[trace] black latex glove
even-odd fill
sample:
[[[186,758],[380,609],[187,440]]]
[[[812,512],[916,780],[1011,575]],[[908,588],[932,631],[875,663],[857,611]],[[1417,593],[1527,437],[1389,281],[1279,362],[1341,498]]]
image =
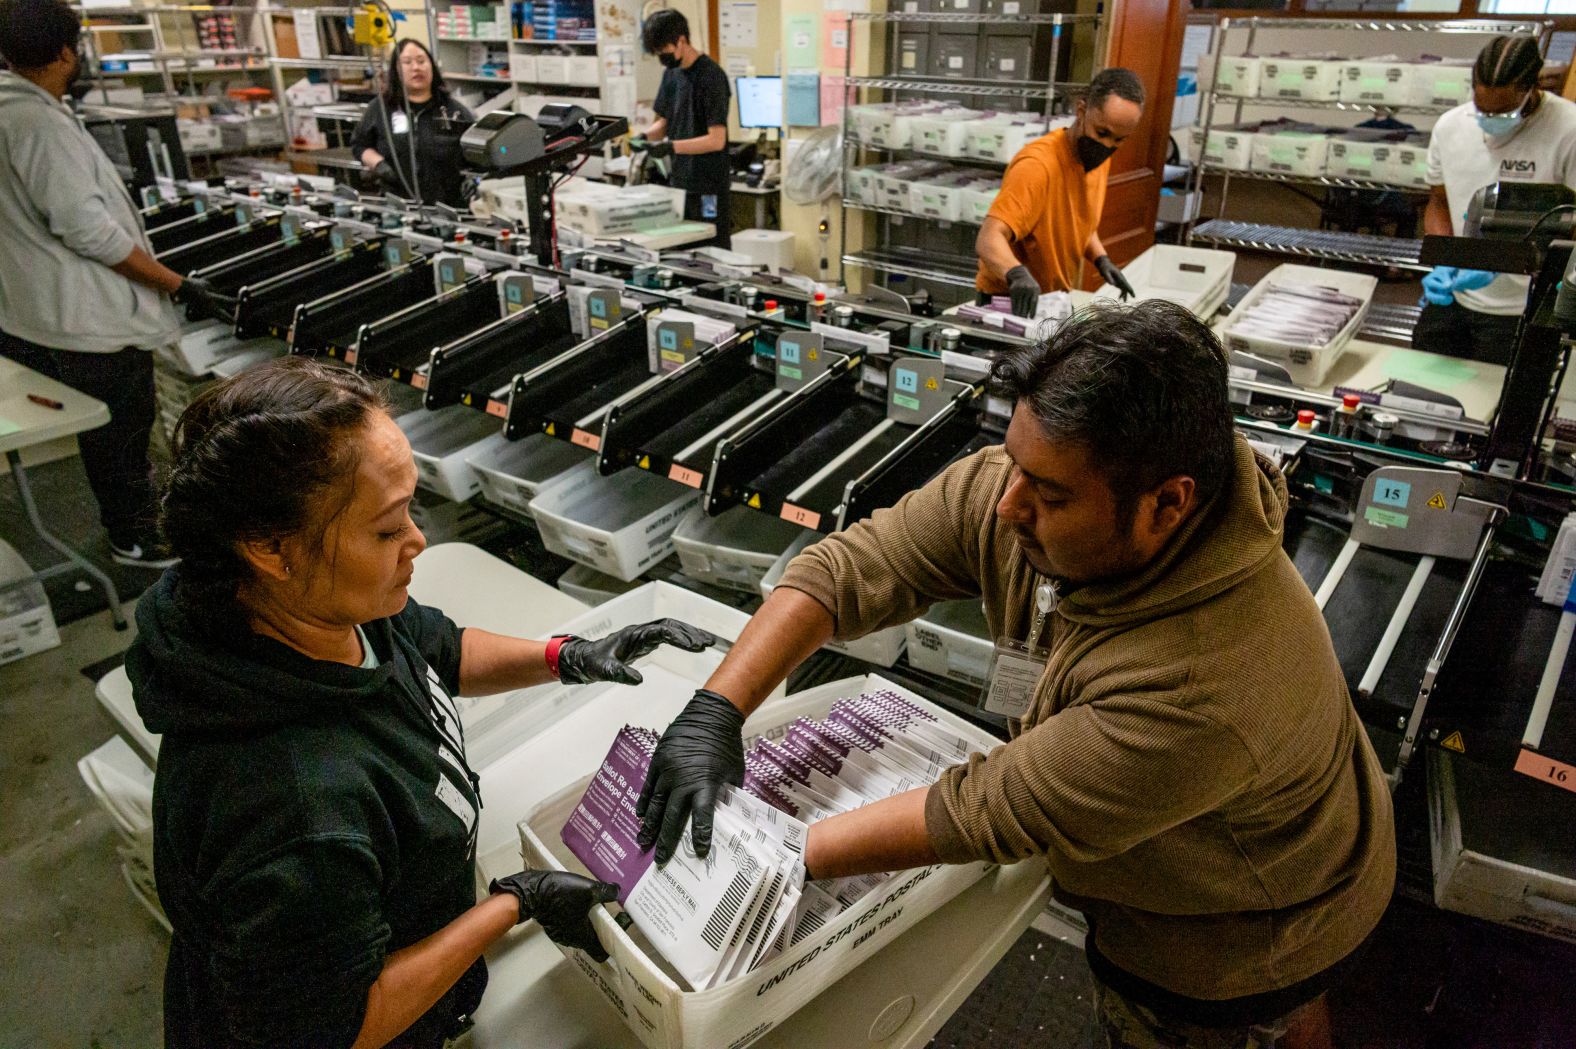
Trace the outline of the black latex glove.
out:
[[[644,852],[655,844],[657,864],[666,865],[681,841],[686,818],[693,818],[692,842],[698,856],[705,857],[711,845],[714,807],[722,784],[742,785],[745,771],[742,731],[745,718],[733,704],[717,693],[701,688],[665,731],[655,751],[636,807],[643,824],[637,843]]]
[[[558,654],[559,679],[570,684],[610,681],[628,685],[640,685],[644,677],[628,663],[648,654],[664,643],[691,652],[702,651],[715,643],[717,639],[708,632],[675,619],[663,620],[627,627],[594,641],[573,637],[563,643]]]
[[[654,142],[648,142],[646,149],[650,157],[654,159],[660,159],[671,157],[674,153],[673,143],[669,138]]]
[[[186,277],[172,296],[173,301],[186,307],[187,317],[192,320],[215,318],[233,322],[238,301],[234,297],[222,294],[204,279],[195,277]]]
[[[1025,265],[1019,265],[1008,271],[1005,276],[1011,301],[1012,311],[1017,316],[1031,318],[1035,315],[1042,290]]]
[[[1096,260],[1095,264],[1105,282],[1119,290],[1120,300],[1125,301],[1134,297],[1135,291],[1118,266],[1106,255],[1102,255]]]
[[[372,170],[372,174],[379,184],[388,189],[398,192],[404,192],[403,180],[389,159],[383,158]]]
[[[607,961],[608,956],[593,928],[590,917],[591,907],[616,900],[620,886],[561,871],[524,871],[505,878],[493,880],[488,888],[491,894],[509,892],[519,900],[519,923],[535,918],[555,943],[583,950],[597,962]]]

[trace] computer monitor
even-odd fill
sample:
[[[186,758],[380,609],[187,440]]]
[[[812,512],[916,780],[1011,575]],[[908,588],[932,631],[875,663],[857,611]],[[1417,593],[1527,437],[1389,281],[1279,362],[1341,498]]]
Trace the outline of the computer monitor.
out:
[[[781,128],[783,124],[783,81],[781,77],[772,76],[768,77],[736,77],[736,89],[739,106],[739,123],[742,128]]]

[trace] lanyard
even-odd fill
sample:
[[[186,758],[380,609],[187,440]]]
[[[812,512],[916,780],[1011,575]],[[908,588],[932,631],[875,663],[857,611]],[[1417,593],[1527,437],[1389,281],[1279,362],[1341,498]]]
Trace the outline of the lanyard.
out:
[[[1035,592],[1035,614],[1028,645],[1032,651],[1039,649],[1046,621],[1050,612],[1056,609],[1059,599],[1054,584],[1048,581],[1040,583]]]

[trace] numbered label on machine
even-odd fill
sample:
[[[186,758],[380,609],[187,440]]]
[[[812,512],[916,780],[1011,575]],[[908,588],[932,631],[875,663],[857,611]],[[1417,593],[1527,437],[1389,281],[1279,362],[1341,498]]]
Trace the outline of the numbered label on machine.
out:
[[[687,321],[658,320],[655,333],[658,358],[658,371],[662,373],[676,371],[694,357],[697,351],[694,324]]]
[[[1489,506],[1472,499],[1457,507],[1462,484],[1461,475],[1451,470],[1393,466],[1386,466],[1372,472],[1365,481],[1350,537],[1358,543],[1380,549],[1458,559],[1471,559],[1480,539]]]
[[[436,279],[439,294],[450,292],[464,285],[468,279],[466,268],[463,261],[458,257],[445,257],[438,260]]]
[[[255,217],[254,210],[251,204],[247,202],[241,202],[236,205],[235,211],[236,223],[237,227],[243,227],[251,224]]]
[[[813,332],[785,331],[779,334],[776,351],[776,388],[790,392],[800,389],[825,372],[833,362],[843,359],[842,355],[826,350],[822,334]]]
[[[280,230],[282,242],[287,245],[295,245],[299,243],[301,231],[301,221],[298,216],[291,214],[284,214],[280,220]]]
[[[623,306],[620,294],[617,290],[599,288],[590,290],[587,296],[587,320],[591,333],[605,332],[620,322],[623,317]]]
[[[383,250],[385,262],[390,270],[409,263],[413,255],[412,248],[409,242],[401,238],[395,237],[388,240],[385,244]]]
[[[914,425],[924,425],[948,404],[953,392],[944,376],[945,364],[939,359],[903,358],[893,362],[889,371],[887,386],[887,418],[895,422]]]
[[[501,316],[507,316],[521,312],[535,300],[536,290],[531,277],[527,274],[515,272],[500,274],[497,280]]]
[[[354,238],[350,231],[342,227],[335,227],[330,232],[330,241],[335,257],[343,258],[348,256],[355,243]]]

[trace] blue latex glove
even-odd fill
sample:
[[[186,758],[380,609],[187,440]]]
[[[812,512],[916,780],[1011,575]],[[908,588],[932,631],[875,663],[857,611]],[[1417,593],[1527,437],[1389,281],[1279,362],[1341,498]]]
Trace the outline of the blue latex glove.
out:
[[[1453,289],[1455,280],[1460,272],[1456,267],[1438,266],[1425,275],[1422,281],[1424,295],[1419,305],[1449,306],[1454,303]]]
[[[1483,288],[1494,280],[1497,274],[1487,271],[1463,269],[1456,271],[1450,286],[1453,291],[1472,290]]]

